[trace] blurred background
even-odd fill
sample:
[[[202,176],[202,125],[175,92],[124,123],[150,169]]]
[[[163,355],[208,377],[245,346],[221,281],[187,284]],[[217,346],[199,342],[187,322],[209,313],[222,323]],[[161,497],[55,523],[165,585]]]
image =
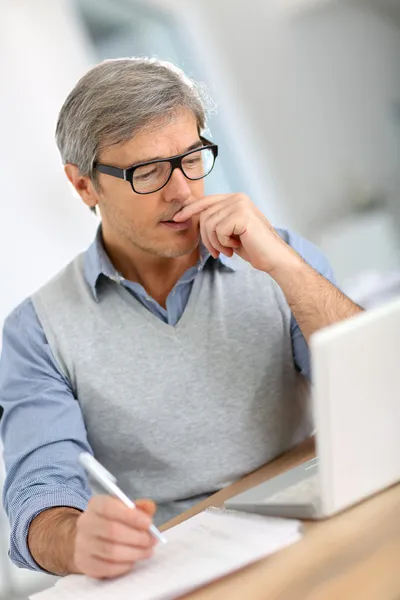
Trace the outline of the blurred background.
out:
[[[0,148],[0,326],[9,311],[90,243],[97,225],[96,219],[68,188],[54,140],[55,121],[65,97],[87,68],[103,59],[136,55],[154,56],[173,61],[191,77],[206,84],[217,106],[209,121],[210,136],[221,146],[218,166],[207,181],[209,192],[245,191],[276,226],[292,228],[318,245],[328,257],[335,270],[340,287],[355,300],[368,307],[400,294],[400,0],[247,0],[0,0],[1,143]],[[7,559],[8,533],[4,516],[0,511],[0,599],[26,598],[30,592],[53,584],[53,578],[14,569]]]

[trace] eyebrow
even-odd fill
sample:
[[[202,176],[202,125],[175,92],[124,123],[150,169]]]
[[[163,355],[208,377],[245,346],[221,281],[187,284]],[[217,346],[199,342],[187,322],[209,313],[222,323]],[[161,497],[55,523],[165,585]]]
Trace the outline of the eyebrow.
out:
[[[141,164],[144,163],[160,160],[168,160],[168,158],[173,158],[171,157],[155,156],[153,157],[145,158],[135,161],[135,163],[131,164],[126,168],[131,168]],[[200,140],[198,140],[185,149],[183,152],[179,153],[179,155],[184,154],[191,151],[204,146],[204,143]]]

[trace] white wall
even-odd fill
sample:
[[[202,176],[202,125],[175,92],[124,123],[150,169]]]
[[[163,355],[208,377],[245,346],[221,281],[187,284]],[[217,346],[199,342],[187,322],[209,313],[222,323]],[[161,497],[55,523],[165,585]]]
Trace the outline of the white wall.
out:
[[[400,101],[400,28],[362,6],[350,3],[321,2],[319,7],[296,16],[296,12],[286,10],[290,3],[279,0],[252,0],[250,11],[247,3],[228,0],[194,0],[190,2],[174,0],[176,12],[184,16],[187,27],[201,32],[201,41],[197,40],[197,49],[201,56],[201,43],[205,48],[206,56],[213,56],[216,64],[212,67],[230,93],[224,100],[233,101],[241,117],[241,130],[246,130],[249,151],[256,159],[261,179],[266,172],[272,180],[277,194],[276,203],[282,207],[281,215],[287,224],[310,238],[324,244],[320,233],[337,218],[347,217],[354,199],[378,193],[388,197],[392,213],[400,214],[400,124],[395,121],[394,103]],[[357,259],[347,272],[354,272],[367,266]],[[342,258],[331,256],[331,260],[344,273]],[[347,263],[352,260],[351,248],[346,248]],[[379,264],[383,269],[385,260],[383,256]]]
[[[0,273],[2,281],[0,299],[0,324],[12,307],[52,275],[77,252],[86,246],[94,231],[95,219],[71,193],[63,173],[54,138],[54,131],[58,111],[69,90],[84,71],[90,59],[84,39],[66,1],[29,0],[3,1],[0,23],[0,66],[1,78],[0,111],[2,119],[0,154]]]
[[[290,23],[290,56],[292,65],[287,91],[291,99],[288,128],[291,134],[288,138],[289,153],[285,154],[293,199],[292,204],[302,226],[311,231],[331,213],[341,214],[349,200],[350,187],[358,186],[384,193],[397,208],[400,194],[399,157],[400,126],[395,123],[395,102],[400,100],[400,30],[388,21],[365,9],[342,5],[321,10]]]
[[[54,140],[54,129],[58,111],[68,92],[87,67],[90,57],[86,43],[67,1],[29,0],[0,0],[0,68],[1,78],[0,113],[2,117],[0,155],[0,328],[5,317],[12,308],[58,270],[90,242],[97,222],[71,193],[64,176]],[[0,597],[9,600],[17,593],[26,595],[37,588],[52,585],[54,579],[13,568],[7,558],[8,534],[4,516],[0,510]],[[0,488],[1,492],[2,469],[0,464]]]

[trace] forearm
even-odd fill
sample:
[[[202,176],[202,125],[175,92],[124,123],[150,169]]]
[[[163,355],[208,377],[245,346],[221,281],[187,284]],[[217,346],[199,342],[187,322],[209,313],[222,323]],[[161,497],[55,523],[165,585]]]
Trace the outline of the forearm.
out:
[[[291,258],[281,267],[276,269],[271,275],[281,288],[296,320],[307,342],[315,331],[329,325],[346,319],[356,315],[364,310],[354,303],[337,288],[306,263],[295,251],[291,249]]]
[[[42,512],[33,520],[29,528],[28,535],[28,546],[33,558],[40,567],[49,572],[60,576],[78,572],[74,564],[74,553],[76,529],[77,520],[81,513],[79,510],[67,507],[56,507]]]

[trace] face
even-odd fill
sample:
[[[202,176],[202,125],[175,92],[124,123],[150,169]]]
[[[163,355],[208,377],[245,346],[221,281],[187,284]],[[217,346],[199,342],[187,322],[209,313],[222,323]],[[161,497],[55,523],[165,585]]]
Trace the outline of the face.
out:
[[[98,174],[99,188],[97,192],[88,178],[80,184],[87,186],[83,193],[72,179],[66,167],[68,176],[85,202],[92,207],[98,204],[101,213],[103,233],[106,240],[128,251],[142,252],[160,257],[172,258],[191,253],[197,248],[199,241],[198,216],[182,225],[168,223],[185,204],[204,196],[204,180],[189,181],[179,169],[175,169],[167,185],[159,191],[144,195],[134,193],[129,182],[104,174]],[[187,110],[181,110],[171,119],[159,126],[140,132],[129,142],[104,149],[98,157],[98,163],[126,168],[138,163],[160,158],[166,158],[183,153],[200,141],[195,115]]]

